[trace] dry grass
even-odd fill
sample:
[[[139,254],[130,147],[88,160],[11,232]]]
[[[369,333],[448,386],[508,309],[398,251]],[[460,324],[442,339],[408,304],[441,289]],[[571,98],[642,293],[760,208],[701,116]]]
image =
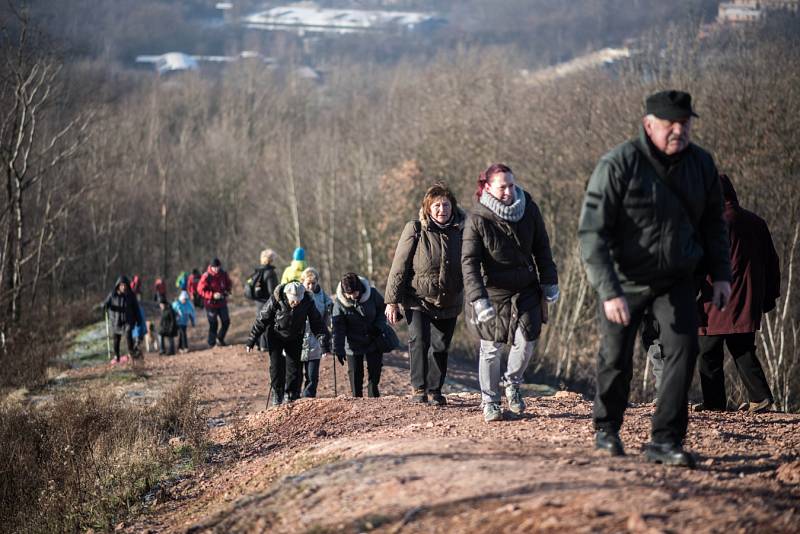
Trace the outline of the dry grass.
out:
[[[110,530],[141,501],[141,497],[161,479],[167,476],[180,455],[190,455],[194,461],[205,459],[207,422],[195,396],[193,379],[185,378],[156,405],[145,408],[132,407],[121,398],[108,394],[65,396],[44,407],[4,406],[0,410],[0,518],[3,530],[13,532],[57,532],[93,529]],[[177,436],[187,445],[175,451],[168,441]]]

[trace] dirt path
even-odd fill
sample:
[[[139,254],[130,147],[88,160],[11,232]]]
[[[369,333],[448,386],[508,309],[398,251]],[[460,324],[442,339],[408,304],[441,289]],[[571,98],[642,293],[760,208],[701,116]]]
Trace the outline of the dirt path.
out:
[[[618,460],[592,455],[591,403],[572,393],[528,399],[530,409],[524,418],[487,425],[482,420],[472,366],[455,366],[452,374],[461,381],[450,386],[446,408],[412,405],[408,399],[408,364],[404,354],[387,355],[381,385],[382,399],[345,398],[346,372],[338,366],[339,398],[332,398],[332,362],[322,364],[320,397],[266,410],[266,356],[246,351],[239,345],[168,357],[147,357],[144,369],[124,380],[110,378],[130,371],[89,368],[67,372],[69,385],[105,384],[122,390],[133,400],[148,400],[189,372],[196,377],[209,412],[215,451],[211,462],[198,468],[191,476],[163,484],[143,515],[123,529],[129,532],[460,532],[688,531],[797,532],[800,526],[800,416],[774,413],[755,416],[740,413],[692,414],[687,445],[699,454],[700,467],[693,471],[644,464],[639,449],[647,437],[652,405],[631,407],[622,433],[629,455]],[[242,342],[252,314],[248,308],[234,312],[231,342]],[[200,346],[204,321],[192,336],[193,346]]]

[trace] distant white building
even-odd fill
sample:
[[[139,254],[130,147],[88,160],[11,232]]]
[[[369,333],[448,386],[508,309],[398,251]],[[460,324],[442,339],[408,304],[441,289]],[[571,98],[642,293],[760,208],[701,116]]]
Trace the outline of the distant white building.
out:
[[[304,5],[287,5],[256,13],[243,17],[242,22],[246,28],[269,30],[287,30],[302,34],[307,32],[344,33],[379,31],[398,29],[409,31],[435,27],[445,23],[444,19],[428,13],[347,9],[333,9]]]
[[[198,63],[195,57],[181,52],[169,52],[159,55],[141,55],[136,57],[136,63],[150,63],[154,66],[159,75],[179,72],[194,71],[198,69]]]
[[[182,52],[170,52],[158,55],[140,55],[136,57],[136,63],[152,64],[159,75],[166,75],[181,72],[197,71],[201,62],[216,63],[231,63],[241,60],[254,59],[259,60],[269,65],[274,64],[274,59],[262,56],[260,53],[251,51],[244,51],[235,56],[190,55]]]
[[[721,23],[745,23],[754,22],[763,17],[763,11],[757,7],[757,2],[747,3],[742,2],[736,3],[720,3],[718,10],[718,15],[717,20]]]
[[[797,13],[800,9],[800,0],[732,0],[728,2],[724,2],[719,5],[717,21],[720,23],[751,23],[760,20],[769,12],[777,10],[786,10]]]
[[[628,48],[606,48],[545,68],[531,72],[527,70],[520,71],[523,81],[530,85],[537,85],[549,82],[555,79],[579,73],[584,71],[611,66],[617,62],[631,57],[631,50]]]

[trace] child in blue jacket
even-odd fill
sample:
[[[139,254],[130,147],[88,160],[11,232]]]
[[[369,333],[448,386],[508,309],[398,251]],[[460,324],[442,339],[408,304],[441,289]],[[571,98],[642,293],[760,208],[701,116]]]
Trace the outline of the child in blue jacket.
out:
[[[177,321],[179,332],[179,341],[178,348],[179,352],[188,352],[189,348],[188,344],[187,329],[189,321],[194,328],[196,320],[195,311],[188,294],[187,290],[182,290],[177,300],[172,303],[172,307],[177,316]]]

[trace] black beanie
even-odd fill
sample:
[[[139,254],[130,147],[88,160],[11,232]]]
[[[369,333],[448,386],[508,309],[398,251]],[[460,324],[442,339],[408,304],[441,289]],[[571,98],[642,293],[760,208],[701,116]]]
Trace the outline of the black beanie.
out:
[[[217,258],[216,257],[212,259],[210,265],[214,267],[221,267],[221,261]]]

